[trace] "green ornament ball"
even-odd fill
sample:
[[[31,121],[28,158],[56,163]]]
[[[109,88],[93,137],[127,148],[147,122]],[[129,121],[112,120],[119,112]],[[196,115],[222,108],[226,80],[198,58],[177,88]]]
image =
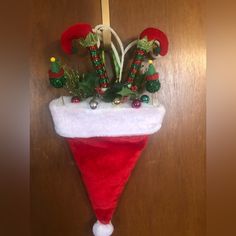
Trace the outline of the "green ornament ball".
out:
[[[161,85],[159,81],[160,80],[155,80],[153,81],[147,81],[146,84],[146,90],[151,93],[155,93],[156,92],[160,89]]]
[[[142,95],[140,98],[141,101],[145,103],[149,103],[150,99],[148,95]]]
[[[62,88],[64,86],[65,82],[65,78],[63,77],[59,78],[50,78],[50,84],[55,88]]]

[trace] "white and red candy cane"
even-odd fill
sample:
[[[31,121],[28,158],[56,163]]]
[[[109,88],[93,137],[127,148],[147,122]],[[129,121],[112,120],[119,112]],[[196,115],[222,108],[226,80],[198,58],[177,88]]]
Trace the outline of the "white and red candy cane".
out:
[[[146,37],[148,41],[158,41],[160,45],[160,50],[159,54],[162,56],[166,55],[168,51],[168,40],[167,36],[163,32],[156,28],[146,28],[140,35],[139,39],[142,39]],[[134,83],[135,78],[141,66],[141,64],[147,51],[146,51],[138,46],[137,47],[134,60],[132,64],[129,72],[127,81],[130,86]]]
[[[73,46],[72,44],[73,40],[78,39],[86,39],[86,37],[90,34],[94,34],[92,30],[92,28],[90,24],[83,23],[79,23],[69,27],[69,28],[62,33],[61,40],[61,45],[64,52],[68,54],[72,54],[73,52]],[[87,47],[90,53],[91,59],[92,62],[97,74],[99,78],[100,88],[104,89],[108,87],[108,81],[109,81],[104,63],[103,63],[99,52],[96,43],[93,43],[95,44]]]

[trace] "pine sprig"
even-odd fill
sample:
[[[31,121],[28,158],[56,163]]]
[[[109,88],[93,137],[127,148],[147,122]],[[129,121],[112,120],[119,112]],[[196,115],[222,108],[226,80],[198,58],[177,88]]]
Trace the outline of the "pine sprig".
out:
[[[82,95],[78,85],[79,79],[80,81],[80,76],[78,72],[66,66],[63,67],[64,71],[64,75],[66,79],[66,82],[64,87],[71,95],[76,96],[80,96],[78,97],[82,98]]]
[[[70,95],[75,96],[77,96],[82,100],[86,98],[94,96],[96,92],[96,88],[99,87],[99,79],[96,74],[95,72],[90,72],[82,74],[79,74],[79,72],[70,68],[66,66],[63,66],[64,71],[64,75],[66,79],[66,84],[65,82],[64,88],[68,91]]]

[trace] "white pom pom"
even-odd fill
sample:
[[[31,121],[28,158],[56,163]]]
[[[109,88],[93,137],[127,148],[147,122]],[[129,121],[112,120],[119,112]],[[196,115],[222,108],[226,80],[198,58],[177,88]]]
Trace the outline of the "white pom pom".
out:
[[[114,228],[112,224],[111,223],[107,224],[102,224],[102,223],[98,221],[94,224],[93,228],[93,232],[94,236],[108,236],[112,235],[112,234],[114,230]]]

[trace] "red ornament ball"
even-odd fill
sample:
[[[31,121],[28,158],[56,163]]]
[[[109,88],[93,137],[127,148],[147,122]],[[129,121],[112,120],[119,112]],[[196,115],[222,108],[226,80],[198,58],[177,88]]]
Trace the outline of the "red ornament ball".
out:
[[[141,101],[138,99],[134,99],[132,103],[132,107],[135,108],[140,108],[141,106]]]
[[[78,96],[74,96],[71,98],[71,102],[74,103],[79,103],[80,102],[80,98]]]

